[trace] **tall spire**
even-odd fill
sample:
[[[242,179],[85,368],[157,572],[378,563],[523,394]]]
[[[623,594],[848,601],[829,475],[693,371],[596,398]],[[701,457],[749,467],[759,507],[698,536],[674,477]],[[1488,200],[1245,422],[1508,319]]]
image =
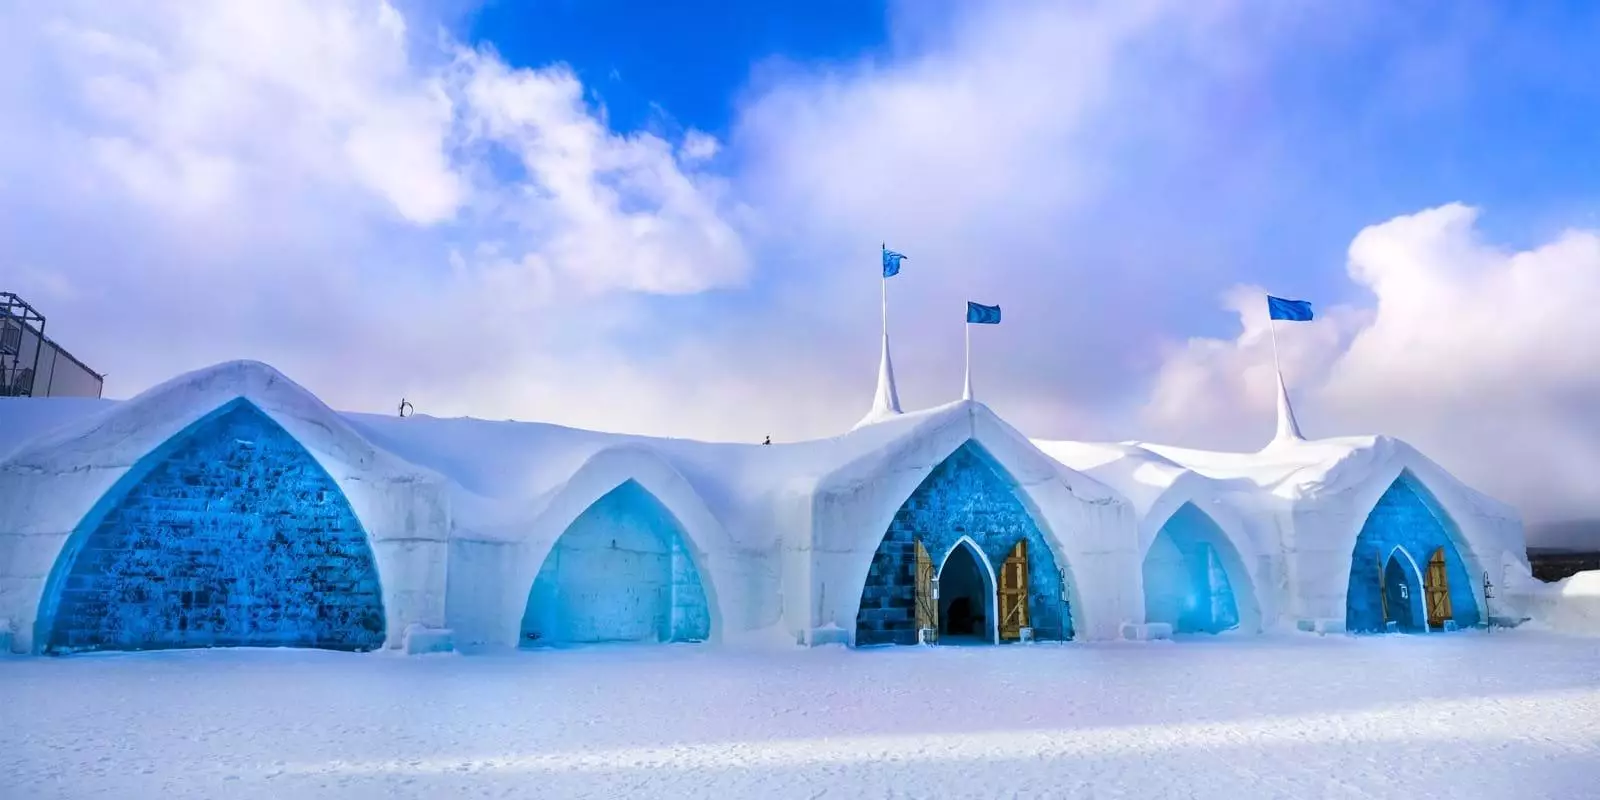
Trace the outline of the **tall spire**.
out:
[[[857,427],[902,413],[893,370],[888,331],[886,278],[882,282],[882,344],[880,366],[877,387],[872,408],[862,420],[857,423]]]
[[[1283,377],[1276,338],[1275,322],[1280,319],[1288,321],[1309,321],[1313,319],[1312,305],[1307,301],[1289,300],[1268,295],[1269,331],[1271,337],[1274,369],[1277,386],[1277,427],[1275,435],[1268,447],[1284,443],[1305,441],[1294,414]]]
[[[1275,369],[1277,388],[1277,428],[1272,444],[1284,442],[1299,441],[1305,440],[1298,426],[1281,372]]]
[[[902,413],[894,376],[888,335],[886,330],[882,340],[882,348],[878,381],[872,412],[873,417]]]

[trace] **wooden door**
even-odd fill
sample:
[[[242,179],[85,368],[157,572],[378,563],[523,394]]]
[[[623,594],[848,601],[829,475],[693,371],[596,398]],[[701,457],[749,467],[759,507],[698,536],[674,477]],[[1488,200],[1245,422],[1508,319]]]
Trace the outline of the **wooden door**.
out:
[[[1453,613],[1444,550],[1441,546],[1435,550],[1430,558],[1425,578],[1425,589],[1428,622],[1429,628],[1442,628],[1445,621],[1453,618]]]
[[[920,539],[915,542],[916,575],[915,586],[915,620],[918,631],[925,628],[931,629],[930,641],[936,641],[938,633],[938,601],[934,590],[935,572],[932,560]]]
[[[998,590],[999,621],[999,633],[1001,641],[1020,640],[1020,629],[1030,625],[1028,610],[1028,564],[1027,543],[1024,539],[1018,541],[1003,563]]]

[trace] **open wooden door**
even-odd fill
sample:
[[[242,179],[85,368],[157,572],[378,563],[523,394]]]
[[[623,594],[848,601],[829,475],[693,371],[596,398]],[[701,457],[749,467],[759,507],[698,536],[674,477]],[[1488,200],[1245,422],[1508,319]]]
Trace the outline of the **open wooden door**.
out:
[[[1429,628],[1442,628],[1445,622],[1453,618],[1453,610],[1451,602],[1446,561],[1443,546],[1435,550],[1430,558],[1425,577],[1425,590],[1428,624]]]
[[[1028,603],[1028,565],[1027,542],[1024,538],[1012,548],[1002,567],[998,590],[999,636],[1002,641],[1010,641],[1020,639],[1022,628],[1030,626]]]
[[[938,600],[934,589],[935,572],[932,560],[920,539],[915,541],[916,578],[915,587],[915,619],[918,632],[926,628],[931,630],[929,643],[937,641],[939,624],[938,617]]]

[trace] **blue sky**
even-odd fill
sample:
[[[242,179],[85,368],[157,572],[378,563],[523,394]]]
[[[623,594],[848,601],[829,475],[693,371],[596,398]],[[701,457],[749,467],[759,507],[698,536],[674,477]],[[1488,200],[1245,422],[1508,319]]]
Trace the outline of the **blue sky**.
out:
[[[888,5],[880,0],[780,0],[764,3],[704,0],[670,3],[638,2],[634,0],[489,0],[463,20],[468,40],[491,45],[510,63],[532,67],[560,61],[572,66],[596,100],[606,106],[611,124],[619,130],[692,126],[724,139],[728,134],[739,97],[751,79],[752,67],[773,60],[809,63],[856,59],[884,46],[888,38]]]
[[[1591,5],[1427,2],[1398,7],[1369,4],[1312,37],[1275,51],[1265,73],[1209,87],[1208,100],[1222,109],[1193,151],[1155,160],[1135,149],[1124,173],[1138,189],[1110,202],[1169,203],[1168,215],[1182,218],[1196,246],[1195,262],[1173,268],[1211,271],[1221,280],[1250,280],[1329,303],[1354,299],[1341,270],[1351,232],[1390,217],[1457,199],[1490,210],[1480,228],[1497,241],[1513,245],[1540,240],[1569,225],[1595,221],[1596,160],[1590,157],[1589,122],[1600,108],[1594,84],[1577,76],[1600,31],[1600,16]],[[950,3],[901,6],[876,0],[754,3],[704,0],[675,5],[609,0],[490,0],[453,23],[467,40],[493,48],[512,65],[536,67],[556,62],[570,64],[617,131],[650,130],[673,136],[692,126],[726,141],[734,130],[739,105],[767,70],[846,69],[855,62],[889,63],[938,41],[938,12]],[[1210,192],[1230,180],[1229,161],[1269,149],[1283,162],[1270,190],[1247,182],[1252,198],[1202,209],[1213,231],[1198,230],[1192,190]],[[1230,313],[1201,314],[1194,332],[1220,334],[1236,323]],[[1310,27],[1329,21],[1320,17],[1286,24]],[[1247,234],[1231,221],[1242,216],[1253,221]]]
[[[1594,131],[1600,100],[1590,64],[1600,38],[1600,9],[1590,3],[1098,0],[639,3],[620,0],[284,0],[272,2],[153,0],[136,13],[112,0],[0,8],[0,280],[48,312],[59,338],[125,397],[181,371],[240,356],[268,361],[342,408],[387,411],[404,394],[425,414],[531,418],[624,431],[750,441],[826,436],[849,427],[870,403],[877,360],[879,242],[912,256],[889,290],[901,397],[912,408],[952,401],[960,391],[961,310],[968,299],[1004,306],[1006,323],[973,339],[979,397],[1031,435],[1251,448],[1271,432],[1272,380],[1259,296],[1266,290],[1315,302],[1319,320],[1279,331],[1284,363],[1308,434],[1400,434],[1469,479],[1544,516],[1598,515],[1585,472],[1600,471],[1600,353],[1580,343],[1600,340],[1600,247]]]

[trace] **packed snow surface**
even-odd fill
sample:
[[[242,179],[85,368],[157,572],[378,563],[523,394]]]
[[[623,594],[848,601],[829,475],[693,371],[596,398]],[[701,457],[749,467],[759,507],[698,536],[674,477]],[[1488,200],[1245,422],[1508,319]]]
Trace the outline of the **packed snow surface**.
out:
[[[1171,642],[975,647],[739,651],[691,645],[419,657],[280,650],[187,651],[0,660],[0,776],[7,798],[707,797],[1220,797],[1593,798],[1600,761],[1600,640],[1517,631],[1423,636],[1224,636]]]

